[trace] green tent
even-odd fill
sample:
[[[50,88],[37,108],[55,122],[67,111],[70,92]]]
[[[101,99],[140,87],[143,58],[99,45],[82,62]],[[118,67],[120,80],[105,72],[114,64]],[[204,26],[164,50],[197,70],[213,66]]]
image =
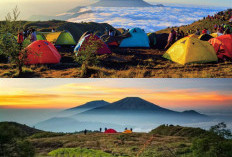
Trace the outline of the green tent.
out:
[[[62,32],[57,32],[45,34],[43,35],[46,37],[47,41],[48,41],[56,45],[75,45],[77,44],[73,37],[70,33],[71,32],[64,31]]]
[[[37,40],[46,40],[45,36],[43,34],[39,33],[36,34]]]

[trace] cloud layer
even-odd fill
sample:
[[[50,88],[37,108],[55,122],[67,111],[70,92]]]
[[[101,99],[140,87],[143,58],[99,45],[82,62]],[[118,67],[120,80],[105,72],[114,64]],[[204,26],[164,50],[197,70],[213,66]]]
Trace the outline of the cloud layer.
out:
[[[204,17],[204,16],[211,15],[215,13],[220,10],[205,8],[178,7],[174,6],[168,7],[157,7],[135,8],[131,7],[127,8],[109,7],[111,8],[97,7],[88,7],[84,8],[79,12],[88,11],[92,11],[92,13],[81,14],[75,18],[70,19],[67,21],[74,22],[93,22],[108,23],[112,25],[117,28],[121,28],[121,27],[129,29],[135,27],[139,27],[143,29],[147,32],[151,32],[156,31],[163,29],[167,27],[176,26],[186,25],[191,23]]]

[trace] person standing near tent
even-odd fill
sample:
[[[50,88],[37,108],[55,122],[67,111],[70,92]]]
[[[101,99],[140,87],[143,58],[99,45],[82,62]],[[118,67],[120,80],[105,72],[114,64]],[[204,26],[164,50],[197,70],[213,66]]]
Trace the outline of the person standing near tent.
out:
[[[85,128],[84,133],[85,136],[87,134],[87,130]]]
[[[32,42],[37,41],[36,33],[35,29],[32,29],[30,41]]]
[[[115,30],[111,29],[109,31],[109,36],[114,36],[114,31]]]
[[[207,34],[207,29],[205,27],[202,31],[202,34]]]
[[[21,49],[22,49],[22,45],[24,40],[23,31],[21,28],[18,32],[18,36],[17,43],[19,44],[20,48]]]
[[[28,29],[26,29],[28,28],[24,29],[23,36],[24,34],[24,41],[28,36]]]
[[[52,33],[56,32],[55,31],[55,28],[52,28]]]
[[[174,40],[175,40],[174,32],[175,32],[173,28],[169,34],[167,44],[165,47],[165,49],[166,49],[172,45],[173,41]]]
[[[200,31],[201,30],[197,29],[195,35],[200,35]]]
[[[102,128],[98,129],[101,131],[99,132],[102,132]]]

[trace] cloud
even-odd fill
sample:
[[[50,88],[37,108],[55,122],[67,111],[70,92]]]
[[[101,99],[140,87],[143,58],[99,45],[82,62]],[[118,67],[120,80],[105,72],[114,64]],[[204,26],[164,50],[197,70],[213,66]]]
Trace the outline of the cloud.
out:
[[[139,27],[143,28],[147,32],[151,32],[166,28],[167,27],[185,25],[189,24],[193,22],[202,18],[203,17],[216,12],[220,10],[207,9],[205,8],[177,7],[150,7],[142,8],[134,7],[136,8],[131,7],[127,8],[112,7],[108,8],[100,7],[87,7],[83,10],[91,10],[94,12],[87,14],[83,14],[75,18],[70,19],[67,21],[75,22],[79,22],[83,21],[88,22],[98,22],[103,23],[107,22],[115,27],[121,27],[129,29],[135,27]]]

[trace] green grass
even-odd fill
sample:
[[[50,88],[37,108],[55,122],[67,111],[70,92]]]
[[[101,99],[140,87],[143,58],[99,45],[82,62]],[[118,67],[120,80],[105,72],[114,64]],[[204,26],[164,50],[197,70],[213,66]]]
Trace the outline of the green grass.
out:
[[[83,157],[92,157],[90,156],[99,157],[114,157],[114,156],[108,153],[102,152],[104,151],[90,149],[82,148],[61,148],[54,150],[48,153],[48,155],[55,157],[73,157],[77,156],[78,157],[78,156]]]

